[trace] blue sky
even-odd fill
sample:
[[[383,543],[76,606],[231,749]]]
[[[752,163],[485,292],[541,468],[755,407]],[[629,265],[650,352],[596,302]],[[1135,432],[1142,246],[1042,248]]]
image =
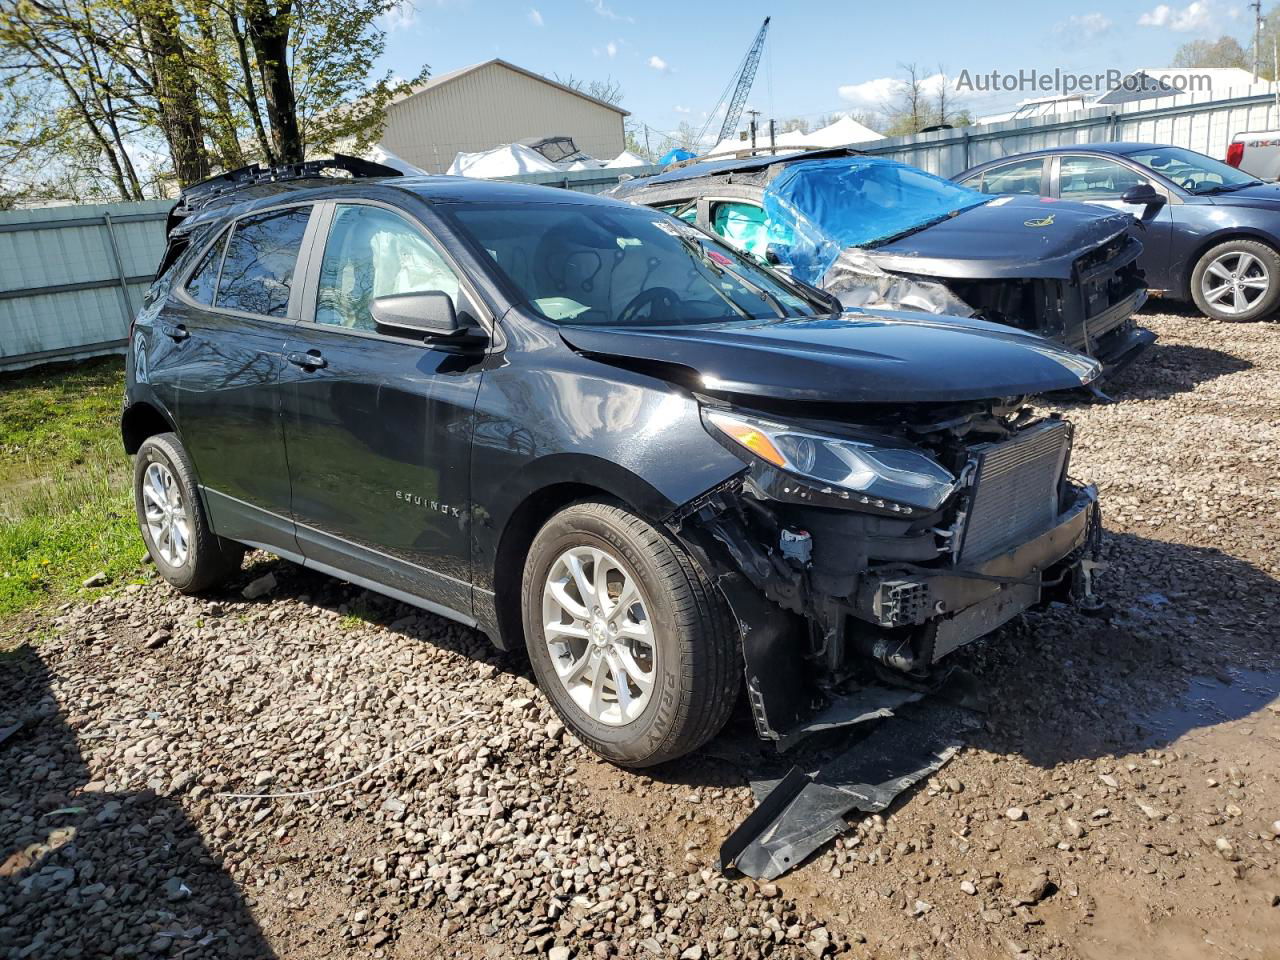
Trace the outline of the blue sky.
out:
[[[875,108],[891,88],[900,63],[913,61],[932,74],[940,63],[951,76],[1028,69],[1088,72],[1167,66],[1180,43],[1230,33],[1247,45],[1251,32],[1250,12],[1242,1],[1202,0],[1161,4],[1145,0],[1113,0],[1080,6],[1009,0],[1003,2],[922,0],[817,2],[657,0],[414,0],[388,19],[389,33],[384,66],[408,76],[428,62],[435,75],[497,56],[543,74],[617,80],[624,92],[623,106],[656,130],[670,130],[686,119],[698,127],[719,98],[765,15],[774,17],[749,105],[779,119]],[[1043,93],[962,94],[960,101],[978,115],[1012,107],[1018,99]]]

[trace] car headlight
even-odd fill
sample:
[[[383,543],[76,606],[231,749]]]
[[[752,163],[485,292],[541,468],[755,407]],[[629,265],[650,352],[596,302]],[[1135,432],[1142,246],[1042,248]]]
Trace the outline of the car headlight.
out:
[[[894,511],[910,513],[915,508],[930,511],[937,509],[955,491],[956,479],[951,473],[922,452],[908,448],[885,447],[837,437],[819,435],[734,413],[706,411],[706,421],[724,435],[759,458],[783,470],[815,482],[855,494],[859,502]]]

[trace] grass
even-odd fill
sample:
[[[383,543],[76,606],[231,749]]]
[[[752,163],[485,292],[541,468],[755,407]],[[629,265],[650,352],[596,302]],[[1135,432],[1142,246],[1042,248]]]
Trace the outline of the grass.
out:
[[[0,619],[75,595],[85,579],[102,572],[115,582],[126,578],[140,566],[144,548],[136,527],[131,490],[131,467],[121,445],[118,423],[123,386],[123,359],[107,358],[70,367],[46,368],[0,379]]]

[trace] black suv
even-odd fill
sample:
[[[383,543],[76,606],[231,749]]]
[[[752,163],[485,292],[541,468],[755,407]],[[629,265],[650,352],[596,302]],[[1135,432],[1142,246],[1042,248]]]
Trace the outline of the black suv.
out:
[[[136,506],[143,537],[161,575],[184,593],[212,587],[235,572],[250,545],[478,628],[502,649],[525,645],[541,686],[567,724],[592,748],[615,762],[644,766],[686,753],[718,732],[744,684],[760,736],[783,741],[813,726],[815,713],[872,684],[928,685],[941,657],[1051,596],[1088,593],[1082,567],[1100,525],[1095,491],[1067,479],[1072,430],[1065,420],[1032,418],[1022,401],[1031,394],[1078,387],[1099,375],[1097,362],[1041,338],[979,321],[843,312],[831,297],[760,265],[678,219],[652,209],[556,189],[443,177],[401,178],[388,169],[343,159],[235,172],[188,189],[170,216],[168,250],[131,333],[122,432],[135,461]]]

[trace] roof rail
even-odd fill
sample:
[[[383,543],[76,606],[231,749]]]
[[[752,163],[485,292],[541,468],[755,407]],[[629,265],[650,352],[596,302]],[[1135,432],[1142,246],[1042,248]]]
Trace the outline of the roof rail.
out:
[[[183,190],[174,212],[181,216],[192,212],[217,197],[254,184],[320,177],[323,170],[339,170],[347,172],[354,178],[391,177],[403,176],[401,171],[385,165],[342,154],[335,154],[332,158],[294,163],[271,164],[266,166],[255,164],[200,181]]]

